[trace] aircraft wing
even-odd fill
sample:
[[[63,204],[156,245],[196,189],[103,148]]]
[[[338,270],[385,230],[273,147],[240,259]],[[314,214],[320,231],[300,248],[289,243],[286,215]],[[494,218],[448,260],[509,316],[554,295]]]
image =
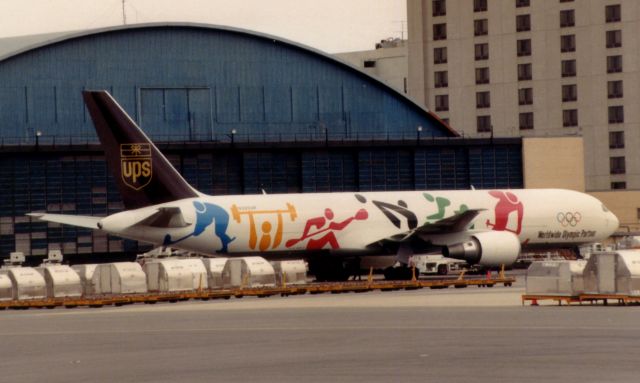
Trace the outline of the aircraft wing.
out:
[[[427,223],[413,230],[418,234],[440,234],[455,233],[467,230],[471,223],[484,209],[470,209],[432,223]]]
[[[38,219],[44,221],[64,224],[74,226],[87,228],[94,229],[98,229],[98,223],[103,217],[84,216],[72,215],[59,214],[37,213],[28,213],[27,215]]]
[[[409,231],[391,236],[371,243],[366,247],[374,247],[391,243],[396,243],[411,242],[417,240],[422,241],[421,236],[426,235],[445,234],[456,233],[467,230],[471,223],[483,209],[470,209],[446,218],[433,222],[429,222]]]

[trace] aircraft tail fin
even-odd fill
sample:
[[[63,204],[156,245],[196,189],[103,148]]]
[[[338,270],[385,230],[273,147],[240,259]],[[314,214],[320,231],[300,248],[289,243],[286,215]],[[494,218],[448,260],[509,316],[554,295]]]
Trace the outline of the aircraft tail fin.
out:
[[[187,183],[166,158],[107,91],[84,91],[83,96],[85,103],[94,123],[97,134],[105,151],[106,159],[122,197],[126,209],[133,209],[188,198],[198,197],[199,193]]]

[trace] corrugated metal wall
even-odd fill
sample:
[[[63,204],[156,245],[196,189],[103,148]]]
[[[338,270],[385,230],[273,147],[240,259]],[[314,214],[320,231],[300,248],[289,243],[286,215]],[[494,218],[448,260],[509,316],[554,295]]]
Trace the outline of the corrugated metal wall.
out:
[[[290,44],[256,35],[218,29],[184,26],[157,26],[114,30],[77,37],[31,50],[0,62],[0,135],[4,145],[34,141],[36,131],[42,132],[41,142],[81,142],[95,139],[95,134],[82,104],[81,93],[82,88],[107,89],[156,141],[186,140],[193,141],[226,140],[233,129],[238,140],[295,140],[299,137],[365,138],[386,137],[398,138],[415,135],[417,126],[423,126],[425,136],[444,136],[452,134],[436,120],[399,93],[324,55]]]

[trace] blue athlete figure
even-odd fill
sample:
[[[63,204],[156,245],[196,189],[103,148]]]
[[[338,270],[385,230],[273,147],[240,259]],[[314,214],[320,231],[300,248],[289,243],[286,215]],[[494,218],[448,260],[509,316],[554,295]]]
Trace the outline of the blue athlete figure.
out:
[[[194,201],[193,203],[196,213],[196,221],[193,233],[187,235],[174,241],[171,240],[171,236],[167,234],[164,239],[163,246],[168,246],[179,242],[192,236],[198,236],[204,232],[209,225],[215,220],[215,226],[214,230],[215,234],[222,242],[222,248],[216,251],[218,253],[228,253],[228,244],[235,240],[235,237],[232,238],[228,236],[226,232],[229,222],[229,215],[224,209],[219,206],[213,204]]]

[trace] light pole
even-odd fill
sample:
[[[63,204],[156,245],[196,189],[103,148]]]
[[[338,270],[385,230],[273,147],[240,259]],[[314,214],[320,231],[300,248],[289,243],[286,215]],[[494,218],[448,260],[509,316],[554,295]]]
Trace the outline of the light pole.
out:
[[[42,133],[39,129],[35,134],[35,146],[37,150],[39,147],[39,139],[42,134]]]
[[[232,129],[231,132],[230,136],[231,140],[231,145],[233,148],[234,144],[234,139],[237,132],[236,129]]]
[[[422,126],[418,126],[417,129],[417,135],[416,144],[419,145],[420,141],[421,131],[422,133],[423,128]]]

